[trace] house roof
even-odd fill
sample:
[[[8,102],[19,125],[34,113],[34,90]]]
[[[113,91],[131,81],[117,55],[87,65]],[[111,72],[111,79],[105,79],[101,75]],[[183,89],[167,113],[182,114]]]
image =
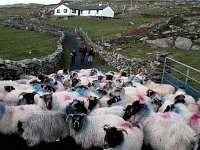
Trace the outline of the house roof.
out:
[[[107,7],[108,7],[108,5],[94,6],[82,6],[74,5],[70,5],[62,4],[71,9],[85,10],[102,10]]]
[[[107,7],[109,6],[107,5],[103,5],[99,6],[81,6],[80,9],[83,10],[102,10]]]

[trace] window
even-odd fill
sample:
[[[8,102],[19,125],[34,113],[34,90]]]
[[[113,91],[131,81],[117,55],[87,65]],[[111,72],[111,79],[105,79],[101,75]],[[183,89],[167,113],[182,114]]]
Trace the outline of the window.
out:
[[[97,14],[99,14],[99,10],[97,10]]]
[[[80,13],[83,14],[83,10],[81,10]]]
[[[88,10],[88,14],[90,14],[90,10]]]
[[[76,10],[74,9],[72,9],[72,13],[76,13]]]
[[[67,9],[64,9],[64,13],[67,13]]]
[[[57,13],[60,13],[60,9],[57,9]]]

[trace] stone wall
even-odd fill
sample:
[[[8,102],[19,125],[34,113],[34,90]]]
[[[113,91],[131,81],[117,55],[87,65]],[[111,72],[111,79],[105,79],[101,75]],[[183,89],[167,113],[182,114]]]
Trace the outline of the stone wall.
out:
[[[108,64],[108,65],[112,66],[118,70],[122,70],[128,73],[135,74],[142,72],[146,74],[148,77],[150,79],[156,82],[160,83],[162,79],[163,72],[163,68],[165,57],[169,56],[169,53],[154,53],[150,55],[148,59],[144,60],[146,59],[133,58],[131,59],[115,52],[116,51],[110,52],[106,51],[100,44],[97,44],[93,42],[92,41],[89,37],[86,32],[85,32],[81,29],[76,29],[76,33],[80,35],[88,46],[89,45],[92,46],[97,54],[99,55],[99,58],[105,60]],[[128,40],[134,40],[138,38],[136,38],[131,38]],[[168,69],[170,68],[165,68]]]
[[[18,79],[21,75],[28,74],[37,75],[42,73],[47,74],[53,73],[58,65],[61,59],[61,55],[63,51],[63,47],[62,45],[64,38],[65,35],[62,28],[55,26],[49,25],[35,21],[28,20],[24,18],[19,16],[14,16],[16,17],[10,17],[3,21],[2,23],[3,25],[12,27],[25,30],[30,30],[49,34],[59,36],[59,40],[57,42],[57,47],[53,53],[41,59],[34,58],[32,59],[25,59],[20,61],[4,60],[0,59],[0,80],[11,79]]]
[[[16,16],[14,17],[10,17],[3,21],[3,25],[25,30],[29,30],[34,31],[51,34],[60,36],[60,37],[57,43],[57,48],[53,54],[51,54],[44,58],[40,59],[35,58],[33,59],[27,59],[19,61],[4,60],[0,59],[0,79],[17,79],[21,75],[26,74],[30,74],[35,75],[43,73],[48,74],[54,72],[61,59],[61,55],[63,50],[62,43],[64,39],[64,31],[65,31],[71,34],[77,34],[82,37],[85,42],[86,43],[94,48],[95,52],[98,54],[99,58],[105,60],[108,64],[108,65],[112,66],[118,70],[122,70],[128,73],[135,74],[142,72],[147,74],[148,78],[156,82],[161,82],[163,71],[163,64],[164,58],[169,54],[155,53],[150,55],[148,59],[144,60],[144,59],[129,58],[115,52],[116,51],[110,52],[106,51],[102,46],[93,42],[89,37],[86,32],[81,29],[68,28],[64,28],[52,25],[45,24],[40,22],[36,20],[29,20],[22,17]],[[125,40],[124,37],[116,39],[110,40],[110,43],[117,43],[121,44],[125,41],[132,42],[138,42],[141,37],[137,36],[132,37],[128,37],[127,36]]]

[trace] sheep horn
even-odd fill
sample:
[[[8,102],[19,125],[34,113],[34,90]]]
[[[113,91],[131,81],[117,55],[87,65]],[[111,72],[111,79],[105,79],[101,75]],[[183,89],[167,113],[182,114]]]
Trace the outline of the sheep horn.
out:
[[[25,94],[27,94],[27,92],[23,92],[18,96],[19,98],[22,94],[22,96]]]
[[[124,131],[128,136],[128,133],[125,129],[119,128],[118,127],[118,131]]]

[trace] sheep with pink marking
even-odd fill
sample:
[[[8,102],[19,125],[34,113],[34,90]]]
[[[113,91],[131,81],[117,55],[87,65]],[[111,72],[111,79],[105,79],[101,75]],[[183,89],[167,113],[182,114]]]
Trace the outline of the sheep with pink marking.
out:
[[[186,105],[179,103],[175,105],[173,111],[174,111],[183,117],[191,127],[197,134],[199,139],[200,137],[200,114],[196,114],[191,112],[187,107]]]
[[[28,113],[33,112],[38,112],[45,111],[42,108],[36,105],[31,105],[13,106],[7,106],[2,103],[0,103],[0,133],[11,135],[10,134],[18,133],[18,130],[17,125],[19,120],[25,117]]]
[[[110,149],[115,150],[141,150],[142,148],[143,140],[144,136],[143,133],[143,129],[141,125],[139,124],[133,124],[129,122],[125,122],[118,126],[116,126],[104,125],[103,128],[105,130],[106,134],[104,140],[104,150]]]
[[[196,149],[198,146],[198,138],[196,133],[187,123],[181,116],[173,112],[159,113],[161,112],[155,113],[152,110],[152,105],[150,102],[146,103],[140,103],[140,101],[135,101],[131,106],[127,106],[127,108],[125,108],[125,112],[123,117],[125,120],[129,120],[132,122],[140,122],[144,128],[144,141],[146,145],[150,145],[153,149],[158,149],[167,150],[171,149],[176,150],[181,150]]]

